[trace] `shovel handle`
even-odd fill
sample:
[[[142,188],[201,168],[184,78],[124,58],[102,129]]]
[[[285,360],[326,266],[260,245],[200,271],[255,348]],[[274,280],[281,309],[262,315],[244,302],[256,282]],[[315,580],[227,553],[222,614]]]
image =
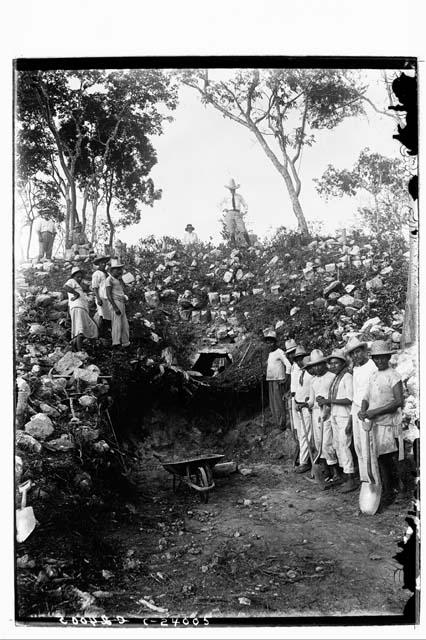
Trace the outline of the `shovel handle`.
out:
[[[366,443],[367,447],[366,448],[367,458],[366,463],[367,461],[367,474],[369,481],[370,484],[376,484],[376,482],[374,476],[372,472],[371,461],[371,430],[367,432],[365,432],[366,438]]]
[[[19,493],[21,493],[22,494],[21,509],[23,509],[26,507],[27,497],[27,493],[29,489],[30,489],[32,485],[31,480],[27,480],[24,484],[18,486]]]

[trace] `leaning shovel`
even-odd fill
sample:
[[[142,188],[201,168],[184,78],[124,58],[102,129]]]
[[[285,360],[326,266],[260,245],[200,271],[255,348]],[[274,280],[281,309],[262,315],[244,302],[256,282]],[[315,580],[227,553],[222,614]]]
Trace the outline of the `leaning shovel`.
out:
[[[311,478],[315,478],[314,471],[314,457],[308,432],[307,431],[302,409],[300,412],[300,418],[304,435],[307,443],[309,456],[311,464]]]
[[[367,473],[368,481],[362,481],[359,499],[360,512],[370,515],[374,515],[379,507],[382,489],[380,478],[377,483],[372,470],[371,458],[372,438],[371,430],[367,432],[363,430],[365,434],[366,444],[366,455]]]
[[[35,518],[33,508],[26,506],[27,494],[28,491],[31,487],[31,480],[28,480],[27,482],[19,486],[19,491],[22,495],[21,508],[16,510],[16,538],[18,542],[22,542],[26,540],[35,528],[37,522]]]

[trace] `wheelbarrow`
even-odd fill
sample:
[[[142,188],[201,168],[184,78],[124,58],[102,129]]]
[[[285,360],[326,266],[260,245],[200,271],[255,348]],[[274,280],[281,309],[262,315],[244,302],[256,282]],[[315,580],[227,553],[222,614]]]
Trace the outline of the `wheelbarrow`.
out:
[[[213,489],[215,485],[213,478],[213,467],[225,456],[221,454],[213,454],[189,459],[168,461],[163,459],[159,454],[152,454],[160,461],[165,470],[173,475],[173,491],[176,492],[179,485],[183,482],[199,493],[201,502],[208,503],[209,491]]]

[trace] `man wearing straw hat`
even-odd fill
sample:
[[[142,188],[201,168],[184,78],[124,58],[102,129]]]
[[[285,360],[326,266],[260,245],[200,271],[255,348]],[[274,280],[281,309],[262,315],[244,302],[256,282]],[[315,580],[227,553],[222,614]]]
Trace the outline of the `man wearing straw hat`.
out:
[[[110,259],[108,256],[102,255],[95,258],[93,261],[97,268],[92,275],[92,281],[91,285],[94,292],[97,310],[94,319],[98,326],[100,332],[102,329],[104,321],[111,321],[111,316],[108,301],[106,294],[105,284],[107,276],[106,271],[106,266]]]
[[[378,340],[372,343],[371,356],[377,368],[370,378],[362,403],[359,415],[364,430],[372,433],[373,453],[378,459],[380,474],[383,486],[382,505],[392,503],[397,485],[395,463],[396,440],[402,441],[402,425],[403,385],[401,375],[389,365],[390,358],[394,352],[384,340]]]
[[[268,345],[270,352],[268,357],[267,366],[266,379],[268,383],[269,393],[269,404],[274,422],[280,428],[286,428],[286,417],[284,399],[286,381],[290,373],[290,364],[283,350],[277,347],[277,338],[275,330],[264,330],[264,338]]]
[[[71,278],[64,284],[64,288],[68,295],[69,310],[71,318],[71,344],[74,351],[82,351],[83,338],[93,339],[98,337],[98,328],[95,322],[91,318],[89,314],[89,304],[88,299],[82,287],[83,273],[80,267],[74,267],[71,272]]]
[[[304,367],[313,375],[309,400],[308,405],[312,412],[312,426],[315,446],[320,457],[327,465],[328,479],[329,483],[339,480],[339,476],[337,470],[337,459],[335,450],[333,446],[333,437],[330,420],[330,409],[327,405],[324,399],[328,397],[330,388],[335,376],[328,370],[326,363],[327,361],[320,349],[314,349],[310,355],[310,361]]]
[[[196,245],[199,241],[198,236],[194,231],[195,229],[192,224],[188,224],[185,228],[185,232],[183,240],[183,244],[187,247],[189,247],[192,245]]]
[[[243,217],[247,213],[248,207],[243,197],[235,191],[241,186],[236,183],[233,177],[225,187],[231,192],[222,200],[220,205],[221,209],[224,213],[224,220],[227,232],[232,246],[250,246],[250,239],[246,229]]]
[[[358,460],[360,480],[364,482],[368,482],[367,466],[367,453],[365,437],[363,435],[362,422],[359,416],[361,409],[361,405],[367,391],[371,377],[377,370],[375,363],[369,357],[367,349],[367,343],[360,340],[355,337],[350,339],[345,348],[345,354],[350,356],[353,363],[353,399],[351,412],[352,418],[352,425],[354,445]]]
[[[127,297],[124,292],[122,277],[122,269],[124,265],[116,258],[111,258],[110,270],[110,274],[106,279],[105,284],[106,294],[109,302],[111,318],[112,343],[113,347],[127,347],[130,345],[129,334],[129,326],[126,314],[125,305],[125,301]]]
[[[353,395],[353,388],[352,375],[348,370],[346,357],[343,349],[334,349],[327,359],[329,369],[336,376],[331,384],[329,392],[328,401],[331,410],[330,415],[330,419],[333,437],[333,446],[336,452],[339,463],[343,470],[346,476],[346,481],[342,488],[342,492],[347,493],[355,490],[358,486],[355,480],[354,472],[355,472],[352,454],[350,449],[352,442],[352,427],[351,410]]]
[[[290,351],[286,350],[286,354],[291,362],[291,378],[290,387],[293,422],[299,442],[299,466],[295,468],[295,473],[303,473],[311,469],[307,439],[311,434],[311,424],[310,414],[306,404],[310,394],[310,382],[313,378],[307,371],[303,370],[303,359],[307,354],[305,349],[301,346],[294,345],[290,345]],[[306,435],[302,424],[301,415],[302,410],[305,423]]]

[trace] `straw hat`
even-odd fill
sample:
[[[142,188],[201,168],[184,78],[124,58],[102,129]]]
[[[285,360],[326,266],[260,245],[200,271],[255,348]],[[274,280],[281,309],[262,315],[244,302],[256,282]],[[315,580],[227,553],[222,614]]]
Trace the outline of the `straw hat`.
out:
[[[295,358],[308,355],[307,354],[307,353],[303,346],[298,345],[296,348],[295,352],[293,355],[294,359]]]
[[[327,361],[328,360],[335,358],[340,359],[346,362],[346,358],[345,351],[344,349],[334,349],[331,354],[327,357]]]
[[[77,267],[73,267],[71,272],[71,276],[73,276],[77,273],[83,273],[81,268],[76,266]]]
[[[225,185],[226,188],[231,189],[237,189],[240,187],[239,183],[238,185],[236,184],[234,179],[232,178],[231,178],[228,185]]]
[[[93,259],[93,263],[95,264],[99,264],[101,262],[108,262],[110,259],[110,257],[105,255],[101,255]]]
[[[397,352],[392,349],[389,343],[383,340],[377,340],[372,343],[371,350],[371,356],[391,355]]]
[[[308,367],[325,362],[326,362],[326,358],[324,356],[323,352],[319,349],[314,349],[313,351],[312,349],[310,356],[310,360],[308,364],[304,367]]]
[[[347,354],[348,354],[360,347],[367,347],[367,343],[365,342],[360,341],[357,337],[352,337],[348,342],[345,348],[346,355]]]
[[[309,367],[310,361],[310,356],[308,355],[304,357],[302,363],[302,368],[305,369],[308,367]]]
[[[294,339],[290,339],[285,341],[285,349],[286,353],[290,353],[296,349],[297,347],[297,345]]]
[[[275,331],[271,329],[272,330],[265,330],[264,333],[264,338],[267,339],[271,339],[276,340],[277,336],[276,332]]]
[[[110,270],[114,268],[120,268],[124,266],[124,264],[120,263],[119,259],[117,258],[111,258],[110,269]]]
[[[185,226],[185,231],[191,230],[192,231],[196,228],[191,224],[187,224],[186,228]]]

